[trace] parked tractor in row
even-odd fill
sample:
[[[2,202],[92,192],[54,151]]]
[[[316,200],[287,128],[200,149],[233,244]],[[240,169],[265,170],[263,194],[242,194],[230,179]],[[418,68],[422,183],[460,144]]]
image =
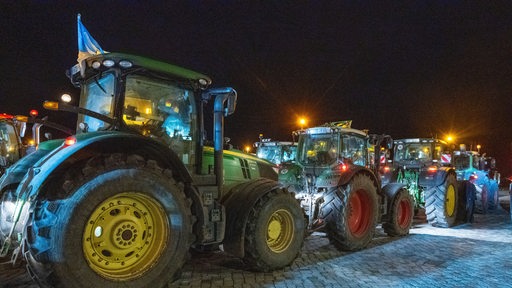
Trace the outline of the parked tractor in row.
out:
[[[413,214],[413,200],[404,184],[394,183],[382,184],[379,172],[380,161],[373,161],[380,158],[381,149],[391,149],[392,141],[389,136],[381,135],[368,135],[366,131],[351,128],[351,121],[341,121],[339,122],[327,123],[321,126],[304,129],[294,132],[298,138],[298,144],[296,166],[300,168],[300,174],[295,177],[301,184],[302,189],[294,191],[308,218],[308,231],[325,231],[332,243],[341,250],[355,251],[366,247],[373,237],[377,224],[382,223],[385,232],[391,236],[400,236],[408,234],[412,224]],[[282,174],[289,174],[291,171],[281,171]],[[373,156],[368,151],[374,151]]]
[[[405,184],[414,197],[416,210],[424,209],[428,221],[432,226],[441,227],[452,227],[459,223],[472,219],[475,188],[473,184],[467,180],[458,182],[456,170],[451,161],[452,155],[448,143],[440,139],[426,138],[395,139],[394,143],[393,164],[392,179],[397,182]]]
[[[475,206],[475,211],[478,213],[485,214],[488,209],[496,209],[499,204],[499,174],[496,169],[496,162],[491,158],[481,157],[477,151],[468,151],[465,149],[465,145],[461,145],[461,149],[453,152],[453,160],[457,175],[457,180],[468,180],[474,184],[476,189]]]
[[[223,151],[223,119],[235,111],[237,95],[233,88],[209,88],[212,80],[207,76],[181,67],[142,57],[119,53],[104,53],[83,59],[66,73],[72,83],[81,89],[79,107],[48,101],[43,104],[46,109],[78,113],[77,134],[66,138],[41,142],[36,152],[16,162],[0,179],[0,231],[1,257],[24,255],[30,273],[40,285],[58,287],[163,287],[177,275],[185,261],[189,249],[202,250],[221,247],[227,252],[242,259],[250,269],[267,271],[286,267],[297,257],[303,244],[306,226],[303,211],[293,195],[277,182],[277,173],[270,163],[248,154],[234,151]],[[204,109],[208,101],[213,101],[213,148],[205,145]],[[358,181],[366,183],[368,176],[360,176]],[[372,225],[374,215],[370,215],[368,225]]]
[[[38,110],[30,110],[30,117],[22,115],[16,115],[16,116],[5,113],[0,114],[0,176],[4,174],[7,169],[16,162],[23,157],[34,152],[37,148],[41,139],[40,131],[43,126],[58,130],[66,134],[71,135],[72,133],[69,128],[59,124],[47,121],[47,117],[37,118],[38,114]],[[31,139],[24,140],[27,128],[31,127],[32,132]],[[47,132],[45,137],[50,138],[51,133]]]
[[[14,116],[3,112],[0,116],[0,175],[5,174],[6,169],[17,161],[29,151],[31,150],[29,146],[33,146],[34,145],[23,145],[22,141],[22,137],[24,137],[26,129],[26,117]]]

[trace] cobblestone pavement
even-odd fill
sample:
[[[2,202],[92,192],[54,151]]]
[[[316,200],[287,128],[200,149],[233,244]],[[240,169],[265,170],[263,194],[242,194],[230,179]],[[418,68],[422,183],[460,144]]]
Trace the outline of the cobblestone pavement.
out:
[[[387,237],[381,229],[377,229],[376,237],[366,249],[356,252],[341,252],[331,245],[323,233],[315,233],[306,239],[302,254],[290,267],[269,273],[262,273],[245,271],[240,261],[221,252],[198,254],[193,255],[184,268],[181,277],[169,286],[198,288],[217,287],[387,287],[512,287],[512,229],[510,214],[501,207],[484,215],[476,214],[473,222],[446,229],[433,227],[423,222],[415,223],[408,237],[398,238]],[[0,266],[0,287],[11,287],[34,288],[23,268],[14,269]]]

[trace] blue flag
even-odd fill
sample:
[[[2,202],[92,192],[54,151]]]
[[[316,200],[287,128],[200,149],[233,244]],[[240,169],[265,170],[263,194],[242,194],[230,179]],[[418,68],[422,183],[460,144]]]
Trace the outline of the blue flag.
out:
[[[77,17],[78,41],[78,62],[83,59],[89,56],[98,54],[109,53],[102,49],[95,39],[90,35],[88,31],[82,23],[80,13]]]

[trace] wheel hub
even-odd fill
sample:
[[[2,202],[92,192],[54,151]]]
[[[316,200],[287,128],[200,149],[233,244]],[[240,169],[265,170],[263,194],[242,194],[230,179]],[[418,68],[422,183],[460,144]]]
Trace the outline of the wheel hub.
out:
[[[449,217],[453,216],[455,212],[456,202],[455,189],[453,185],[449,185],[447,189],[445,201],[446,212]]]
[[[104,278],[116,280],[128,280],[138,277],[147,271],[157,260],[165,249],[167,238],[169,237],[168,230],[169,224],[165,213],[160,204],[150,197],[139,193],[121,193],[105,200],[96,207],[89,218],[83,234],[83,251],[86,259],[93,270]]]
[[[292,216],[289,211],[282,209],[273,213],[267,223],[267,245],[269,249],[276,253],[280,253],[287,250],[287,249],[292,242],[294,235],[294,221]]]

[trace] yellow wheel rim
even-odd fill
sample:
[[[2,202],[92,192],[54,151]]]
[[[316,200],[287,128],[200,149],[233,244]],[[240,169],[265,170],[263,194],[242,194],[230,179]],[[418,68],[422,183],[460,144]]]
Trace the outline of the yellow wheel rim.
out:
[[[267,245],[272,252],[277,253],[285,252],[292,242],[294,235],[294,221],[292,216],[288,210],[281,209],[274,212],[271,216],[267,224]]]
[[[453,185],[449,185],[447,189],[445,202],[446,212],[449,217],[453,216],[455,211],[456,202],[455,189]]]
[[[151,197],[138,193],[121,193],[109,198],[97,206],[87,221],[84,231],[82,242],[84,256],[92,270],[107,279],[120,281],[133,279],[139,277],[154,265],[166,247],[166,242],[169,236],[169,224],[162,206]]]

